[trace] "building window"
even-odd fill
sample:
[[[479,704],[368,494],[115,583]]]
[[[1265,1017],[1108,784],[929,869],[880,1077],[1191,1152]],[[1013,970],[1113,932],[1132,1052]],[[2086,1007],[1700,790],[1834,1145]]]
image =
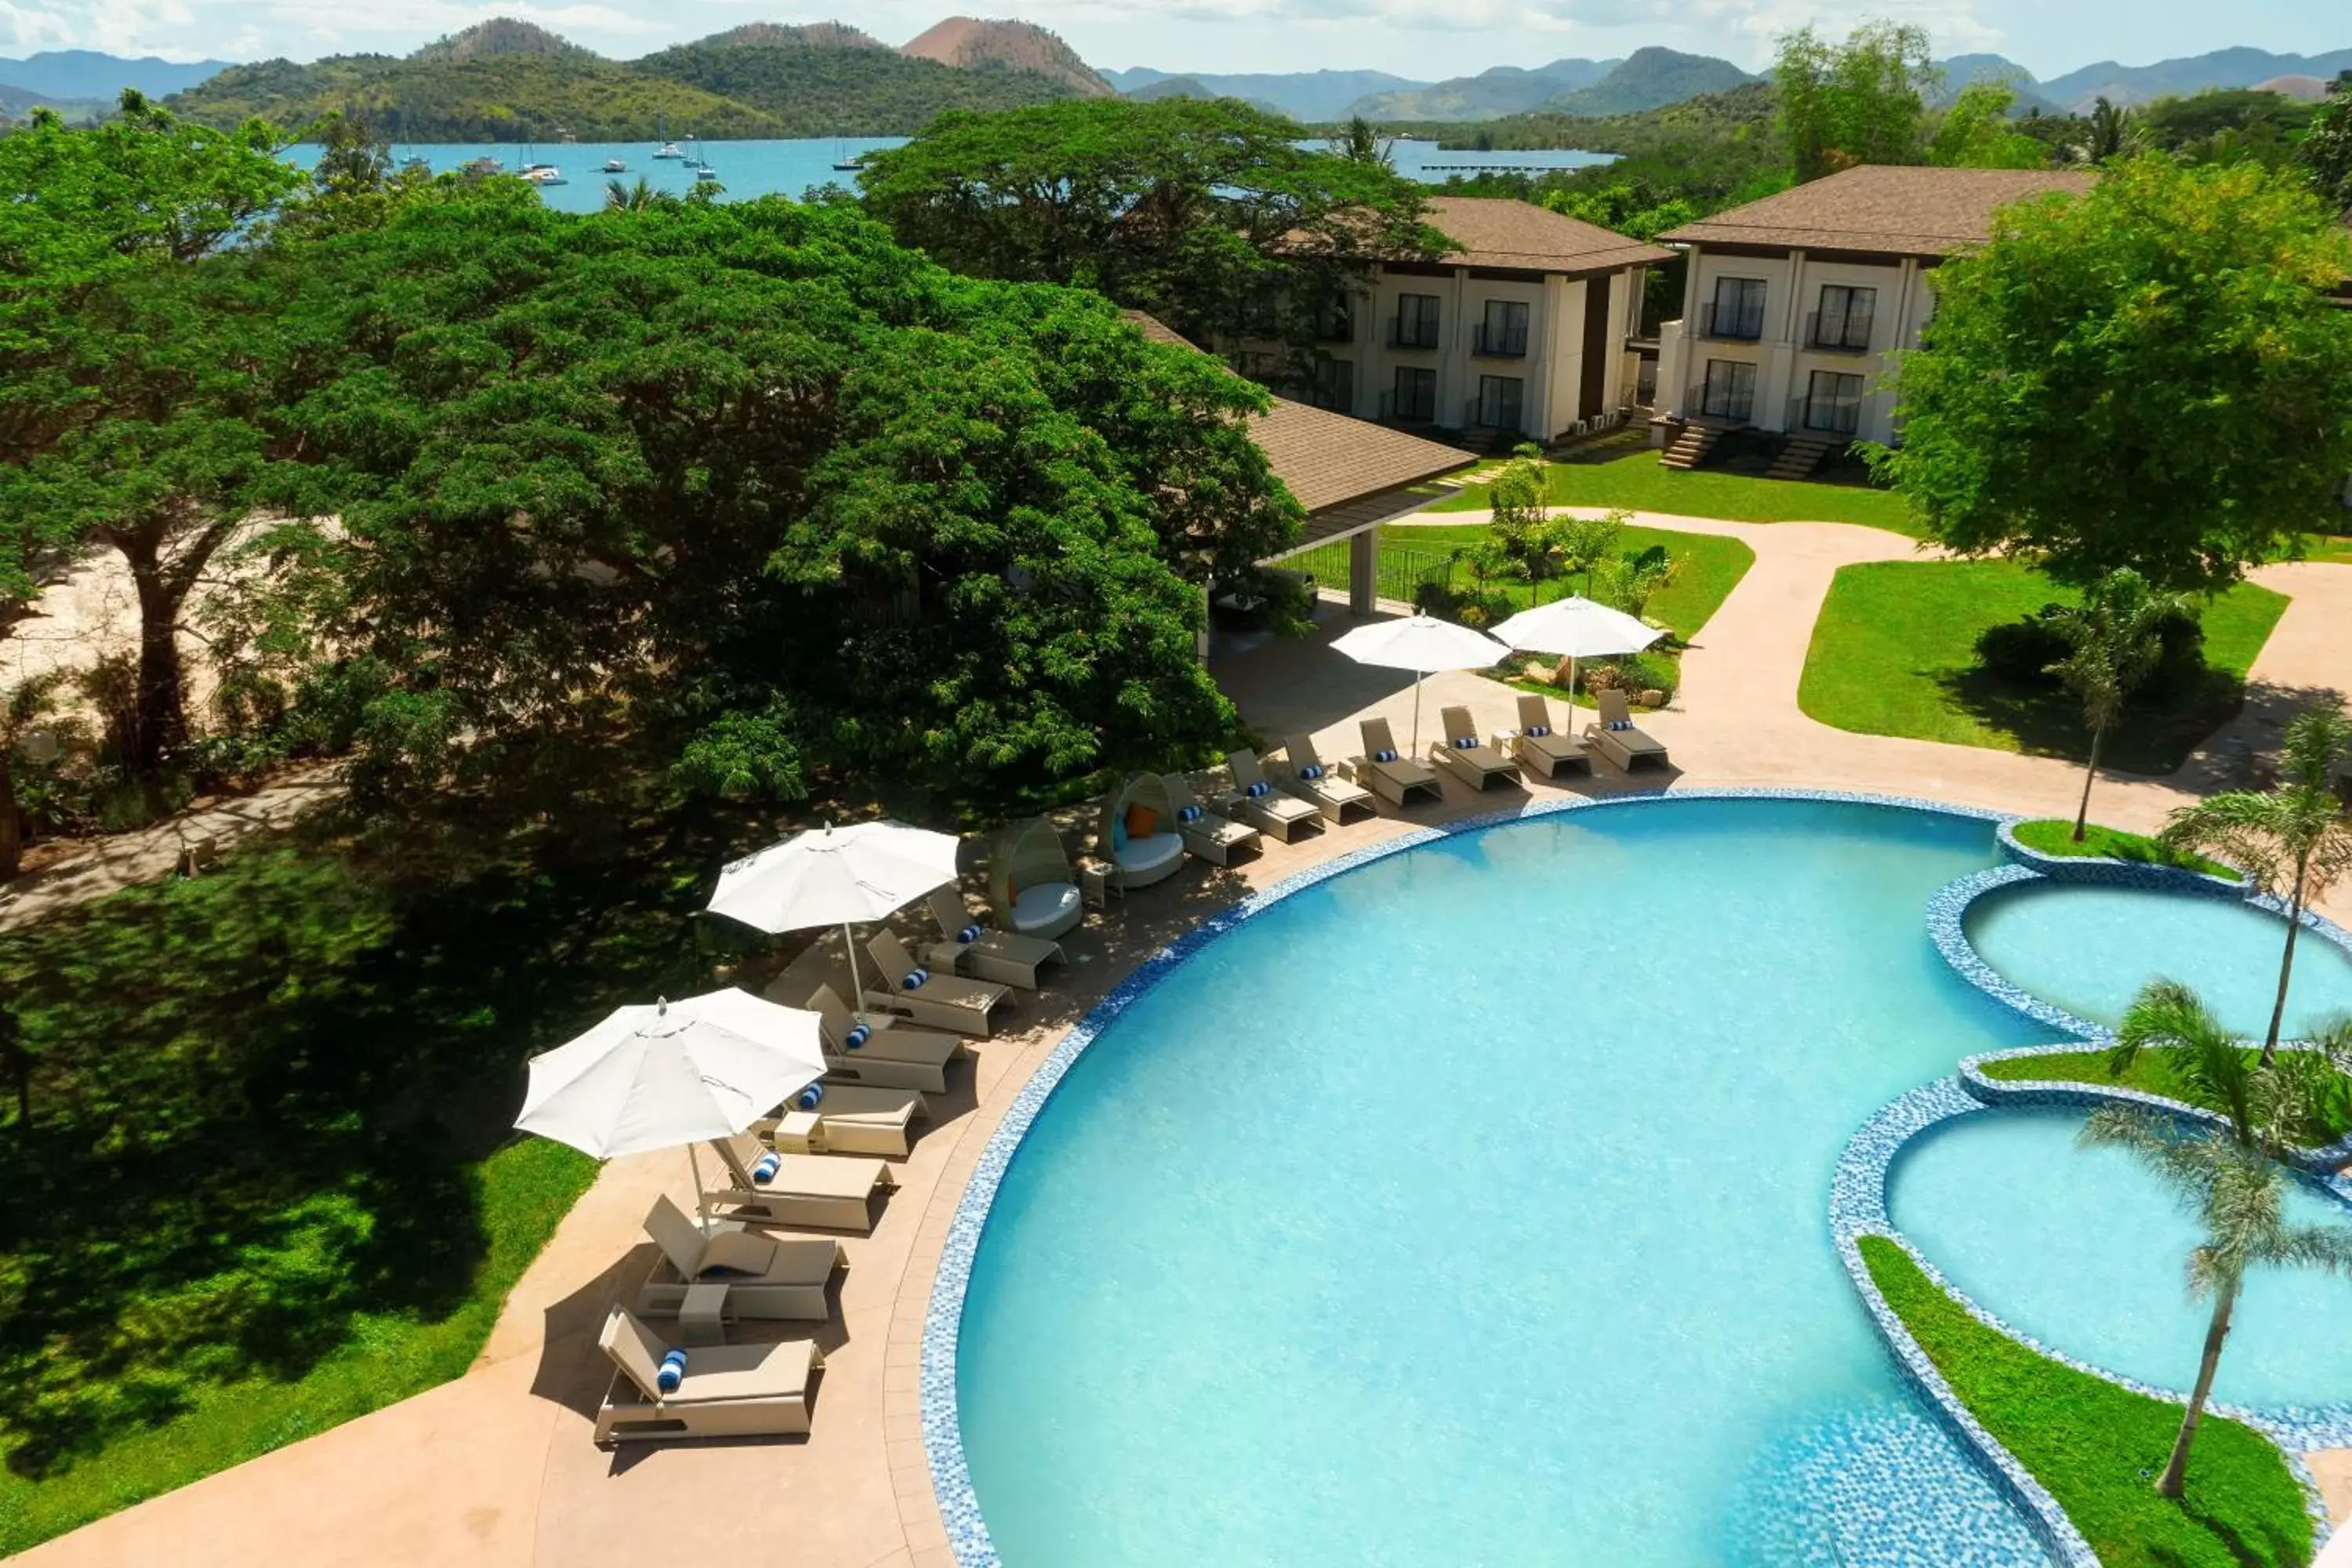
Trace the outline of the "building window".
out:
[[[1816,371],[1811,374],[1801,424],[1803,429],[1852,437],[1858,429],[1864,379],[1860,374]]]
[[[1868,352],[1874,317],[1875,289],[1830,285],[1822,289],[1819,310],[1812,320],[1808,335],[1809,345],[1818,349],[1856,353]]]
[[[1706,365],[1700,412],[1707,417],[1743,424],[1752,421],[1757,366],[1748,363],[1709,360]]]
[[[1492,357],[1525,357],[1528,346],[1529,308],[1524,301],[1489,300],[1485,305],[1484,320],[1475,330],[1473,353]]]
[[[1351,361],[1327,357],[1318,362],[1313,400],[1318,406],[1350,414],[1354,412],[1354,366]]]
[[[1433,349],[1438,346],[1439,321],[1439,297],[1433,295],[1405,294],[1399,297],[1391,347]]]
[[[1434,420],[1436,384],[1436,374],[1433,370],[1411,367],[1398,367],[1394,373],[1393,389],[1388,396],[1385,414],[1396,419],[1427,423]]]
[[[1353,300],[1344,298],[1327,307],[1318,313],[1316,327],[1318,340],[1327,342],[1351,342],[1353,339]]]
[[[1701,336],[1716,339],[1753,342],[1762,338],[1767,282],[1760,279],[1718,278],[1713,301],[1702,309]]]
[[[1515,431],[1523,428],[1524,382],[1522,378],[1483,375],[1479,379],[1477,397],[1472,406],[1470,422],[1476,427]]]

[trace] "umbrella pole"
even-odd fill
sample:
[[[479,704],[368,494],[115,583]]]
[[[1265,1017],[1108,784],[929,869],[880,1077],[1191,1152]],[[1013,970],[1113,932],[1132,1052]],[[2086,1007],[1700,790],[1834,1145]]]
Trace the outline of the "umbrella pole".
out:
[[[707,1198],[704,1187],[699,1176],[698,1161],[693,1142],[689,1142],[688,1147],[696,1200],[698,1223],[705,1234],[709,1234],[709,1220]]]
[[[843,927],[845,954],[849,968],[852,994],[852,1012],[854,1020],[863,1013],[862,984],[859,978],[851,922],[845,921]]]
[[[1568,698],[1570,709],[1571,736],[1575,735],[1579,721],[1577,710],[1577,656],[1572,653],[1570,657],[1570,679]]]
[[[1415,697],[1412,730],[1412,755],[1416,761],[1420,756],[1418,739],[1418,731],[1421,708],[1421,685],[1423,672],[1416,670]]]

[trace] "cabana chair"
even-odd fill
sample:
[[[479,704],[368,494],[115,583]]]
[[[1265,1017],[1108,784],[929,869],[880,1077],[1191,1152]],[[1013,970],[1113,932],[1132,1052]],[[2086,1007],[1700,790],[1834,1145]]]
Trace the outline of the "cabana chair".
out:
[[[986,929],[968,912],[958,889],[943,886],[926,896],[926,908],[940,928],[943,941],[925,946],[925,963],[974,978],[1036,990],[1040,985],[1038,972],[1045,963],[1066,963],[1066,954],[1056,941]]]
[[[855,1085],[822,1085],[819,1101],[813,1110],[800,1110],[796,1097],[775,1114],[754,1121],[749,1131],[770,1146],[785,1153],[860,1155],[903,1159],[910,1152],[910,1127],[929,1113],[920,1091]]]
[[[1052,821],[1040,816],[1002,829],[990,855],[989,894],[999,927],[1018,936],[1051,940],[1079,925],[1084,914],[1080,888]]]
[[[1321,832],[1321,814],[1313,804],[1277,790],[1266,775],[1255,752],[1245,750],[1229,753],[1227,761],[1234,787],[1213,794],[1209,805],[1222,816],[1250,825],[1286,844],[1299,832],[1309,828]]]
[[[809,1397],[824,1358],[814,1342],[805,1340],[691,1349],[677,1391],[664,1394],[659,1386],[660,1365],[670,1348],[628,1311],[615,1305],[598,1342],[617,1368],[595,1418],[593,1439],[601,1447],[627,1440],[722,1437],[806,1434],[810,1429]]]
[[[728,1287],[726,1308],[732,1316],[746,1319],[824,1321],[831,1315],[827,1291],[835,1273],[846,1265],[842,1245],[835,1239],[775,1237],[754,1233],[736,1222],[716,1221],[708,1233],[663,1194],[645,1217],[645,1230],[661,1251],[653,1271],[638,1292],[635,1312],[644,1317],[677,1316],[692,1283],[725,1283]]]
[[[1628,700],[1621,689],[1608,688],[1596,694],[1600,719],[1585,727],[1584,738],[1622,770],[1630,772],[1639,765],[1669,766],[1668,748],[1633,725]]]
[[[1590,774],[1592,760],[1585,745],[1572,734],[1554,732],[1547,700],[1537,694],[1522,693],[1517,702],[1519,730],[1512,742],[1512,752],[1523,766],[1532,768],[1549,781],[1564,769],[1580,769]]]
[[[1368,784],[1376,795],[1402,808],[1417,794],[1425,794],[1431,800],[1443,801],[1442,784],[1437,774],[1421,761],[1402,754],[1394,743],[1391,727],[1385,719],[1373,718],[1359,721],[1364,753],[1349,763],[1359,782]]]
[[[1480,739],[1477,729],[1466,707],[1457,705],[1442,708],[1439,720],[1447,739],[1431,742],[1431,758],[1474,791],[1482,791],[1496,781],[1515,784],[1519,782],[1517,765],[1505,752]]]
[[[895,934],[886,930],[877,932],[867,943],[867,951],[887,986],[866,990],[863,1001],[869,1009],[900,1011],[915,1024],[985,1037],[991,1031],[993,1010],[1011,997],[1011,988],[1001,984],[934,974],[918,965]]]
[[[1235,853],[1260,853],[1260,829],[1243,822],[1208,815],[1183,774],[1166,775],[1164,784],[1175,811],[1177,826],[1187,849],[1196,857],[1220,867],[1227,866]]]
[[[961,1037],[904,1026],[902,1021],[886,1014],[860,1019],[829,985],[820,984],[808,998],[807,1008],[819,1014],[821,1042],[827,1066],[826,1081],[946,1094],[946,1068],[967,1049]]]
[[[709,1141],[730,1176],[730,1185],[705,1194],[707,1204],[724,1206],[719,1217],[754,1226],[802,1227],[870,1232],[875,1222],[874,1198],[897,1187],[896,1178],[882,1159],[770,1153],[746,1134]]]
[[[1378,815],[1371,792],[1343,777],[1322,762],[1309,735],[1302,732],[1289,738],[1285,746],[1285,762],[1276,776],[1281,787],[1315,805],[1331,823],[1344,826],[1351,810],[1368,817]]]
[[[1111,878],[1121,889],[1149,886],[1168,879],[1182,867],[1185,849],[1183,838],[1177,829],[1176,808],[1160,774],[1140,772],[1126,778],[1106,796],[1097,817],[1095,853],[1109,866]]]

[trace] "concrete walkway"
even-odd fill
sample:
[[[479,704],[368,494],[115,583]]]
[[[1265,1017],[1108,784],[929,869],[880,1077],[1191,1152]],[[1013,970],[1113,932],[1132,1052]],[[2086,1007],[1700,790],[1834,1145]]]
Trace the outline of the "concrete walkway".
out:
[[[870,1237],[852,1237],[837,1314],[818,1334],[829,1358],[809,1439],[601,1454],[588,1441],[588,1414],[605,1380],[592,1342],[606,1302],[630,1289],[650,1261],[637,1223],[656,1191],[688,1199],[683,1157],[667,1153],[612,1163],[522,1280],[475,1370],[457,1382],[112,1517],[24,1555],[28,1568],[91,1564],[469,1564],[595,1568],[677,1560],[754,1560],[795,1568],[943,1568],[950,1562],[919,1437],[917,1350],[934,1270],[964,1181],[1011,1098],[1069,1024],[1170,936],[1247,889],[1423,823],[1506,808],[1517,795],[1471,796],[1449,780],[1444,805],[1328,833],[1228,873],[1200,868],[1108,911],[1068,940],[1074,963],[1067,983],[1024,1003],[1016,1031],[987,1042],[898,1173],[902,1185]],[[1907,539],[1834,523],[1753,525],[1643,515],[1643,523],[1736,536],[1756,548],[1758,562],[1686,655],[1677,707],[1644,723],[1675,752],[1677,783],[1795,784],[1895,793],[2032,813],[2071,811],[2082,774],[2066,762],[1834,731],[1803,717],[1795,699],[1811,626],[1838,566],[1912,554]],[[2169,780],[2103,780],[2094,807],[2100,819],[2143,829],[2273,742],[2285,714],[2314,692],[2352,680],[2352,567],[2293,563],[2256,574],[2294,601],[2255,666],[2248,710]],[[1357,716],[1379,711],[1407,735],[1415,699],[1409,675],[1359,667],[1328,647],[1344,620],[1334,614],[1311,639],[1221,642],[1216,673],[1268,744],[1306,729],[1336,755],[1353,752]],[[1422,691],[1422,737],[1434,736],[1437,707],[1461,700],[1487,730],[1511,721],[1512,693],[1474,674],[1439,674]],[[1580,795],[1631,787],[1605,767]]]

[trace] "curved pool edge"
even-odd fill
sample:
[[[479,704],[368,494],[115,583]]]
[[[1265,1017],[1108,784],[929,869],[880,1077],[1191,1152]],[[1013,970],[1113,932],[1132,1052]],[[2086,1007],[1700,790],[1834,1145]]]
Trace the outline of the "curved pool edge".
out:
[[[1942,957],[1970,985],[2032,1021],[2095,1045],[2113,1041],[2114,1030],[2040,998],[2009,980],[1983,958],[1967,934],[1966,921],[1971,907],[1984,898],[2041,883],[2118,887],[2235,901],[2284,920],[2290,917],[2285,902],[2253,887],[2250,879],[2232,880],[2183,868],[2104,858],[2048,856],[2024,846],[2014,837],[2014,826],[2026,818],[2001,813],[1996,827],[1996,840],[2011,863],[1955,879],[1930,898],[1927,917],[1928,932]],[[2298,918],[2302,930],[2330,942],[2352,958],[2352,934],[2308,908]]]
[[[950,1552],[960,1568],[1003,1568],[983,1517],[961,1438],[957,1385],[957,1342],[971,1272],[998,1189],[1031,1126],[1080,1056],[1118,1016],[1202,947],[1298,891],[1416,847],[1527,820],[1580,811],[1640,809],[1682,801],[1754,800],[1871,805],[2000,825],[2020,819],[2016,814],[1914,797],[1836,790],[1717,786],[1663,790],[1646,794],[1528,801],[1515,808],[1412,829],[1308,867],[1208,917],[1145,960],[1070,1028],[1015,1093],[982,1149],[960,1196],[941,1249],[920,1339],[918,1387],[920,1428],[934,1493]]]
[[[2187,1393],[2142,1383],[2053,1348],[1993,1314],[1952,1283],[1891,1220],[1886,1205],[1887,1184],[1905,1150],[1921,1137],[1970,1115],[1999,1113],[2003,1106],[2132,1104],[2200,1121],[2213,1120],[2211,1113],[2142,1091],[2045,1080],[2027,1087],[2056,1092],[2037,1100],[2023,1094],[1979,1098],[1963,1070],[1906,1092],[1874,1115],[1848,1141],[1832,1178],[1830,1222],[1839,1257],[1899,1373],[2021,1508],[2055,1560],[2068,1568],[2098,1568],[2098,1558],[2056,1499],[1967,1410],[1881,1292],[1859,1253],[1859,1238],[1875,1235],[1902,1248],[1938,1289],[1980,1323],[2059,1365],[2167,1404],[2186,1405]],[[2208,1411],[2247,1425],[2272,1441],[2303,1491],[2306,1514],[2313,1521],[2315,1555],[2334,1531],[2316,1479],[2302,1458],[2310,1449],[2352,1447],[2352,1405],[2253,1409],[2210,1400]],[[2063,1044],[1979,1054],[1964,1059],[1963,1068],[1984,1060],[2074,1048]],[[2352,1182],[2329,1175],[2325,1183],[2338,1197],[2352,1203]]]

